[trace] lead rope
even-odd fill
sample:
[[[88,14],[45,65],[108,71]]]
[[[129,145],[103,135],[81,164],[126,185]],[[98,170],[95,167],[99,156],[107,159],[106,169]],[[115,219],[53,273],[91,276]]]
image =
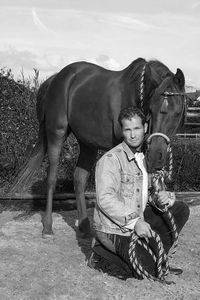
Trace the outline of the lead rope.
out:
[[[160,136],[164,138],[168,144],[167,152],[169,153],[169,160],[168,162],[169,166],[167,171],[165,167],[161,168],[163,169],[157,171],[152,174],[152,185],[154,189],[154,192],[157,193],[161,190],[166,190],[165,181],[166,179],[171,181],[172,175],[173,160],[172,151],[169,138],[164,134],[162,133],[153,133],[148,137],[147,142],[148,143],[151,141],[152,137],[156,136]],[[172,246],[169,252],[168,256],[172,256],[176,251],[176,250],[178,243],[178,236],[177,227],[175,223],[174,218],[169,210],[167,206],[163,207],[158,207],[155,200],[154,202],[153,199],[149,204],[153,205],[163,213],[163,217],[168,225],[170,229],[172,236]]]
[[[153,252],[148,243],[144,240],[140,239],[137,235],[133,234],[132,233],[131,240],[129,246],[129,257],[133,268],[139,277],[140,278],[146,278],[150,280],[158,281],[164,283],[166,282],[164,277],[167,275],[169,267],[167,257],[163,248],[163,245],[159,235],[155,232],[153,230],[151,231],[152,237],[156,242],[156,253]],[[147,272],[139,262],[137,258],[136,251],[136,247],[137,243],[142,246],[145,250],[149,252],[153,259],[156,264],[157,272],[157,276],[154,276]]]
[[[165,252],[163,246],[162,242],[158,234],[152,230],[152,238],[154,238],[157,249],[156,254],[152,250],[149,245],[145,240],[140,239],[137,235],[133,234],[131,235],[131,239],[129,247],[129,255],[130,261],[135,271],[140,278],[147,278],[151,280],[159,281],[163,283],[173,283],[171,282],[167,282],[164,277],[168,274],[169,268],[168,257]],[[152,258],[156,264],[157,270],[157,277],[153,276],[143,268],[143,267],[139,262],[136,255],[136,245],[137,243],[143,247],[147,251],[148,251]],[[173,161],[171,145],[168,140],[168,146],[167,151],[169,154],[169,162],[168,171],[164,168],[153,175],[154,180],[154,184],[156,187],[156,182],[161,180],[164,184],[164,177],[171,181],[172,171],[172,167]],[[141,107],[144,112],[144,78],[145,74],[146,64],[144,64],[141,75],[140,88],[140,97]],[[167,224],[172,225],[174,236],[173,234],[174,245],[178,238],[176,226],[173,217],[169,211],[170,210],[166,210],[167,216]],[[154,135],[162,135],[162,133],[155,133],[149,137],[150,139]],[[165,134],[163,138],[166,138]]]
[[[156,174],[161,174],[159,173],[160,171],[163,177],[163,180],[167,180],[166,179],[170,181],[172,178],[173,160],[172,148],[171,147],[170,140],[165,134],[158,132],[150,135],[147,139],[147,143],[148,145],[153,137],[158,136],[163,137],[166,141],[167,145],[168,144],[167,148],[167,152],[169,156],[168,161],[168,169],[165,167],[164,167],[160,170],[155,173],[155,176],[155,177],[159,176],[157,175]]]
[[[173,256],[171,255],[175,254],[177,246],[178,246],[178,233],[176,224],[174,220],[174,218],[167,206],[162,207],[157,205],[156,200],[153,200],[154,199],[150,197],[150,199],[152,199],[150,202],[150,204],[154,206],[164,214],[162,215],[170,229],[172,237],[172,246],[169,251],[168,256]],[[154,190],[155,193],[158,193],[160,189],[161,190],[165,190],[166,188],[164,182],[166,171],[160,170],[152,174],[152,183]]]

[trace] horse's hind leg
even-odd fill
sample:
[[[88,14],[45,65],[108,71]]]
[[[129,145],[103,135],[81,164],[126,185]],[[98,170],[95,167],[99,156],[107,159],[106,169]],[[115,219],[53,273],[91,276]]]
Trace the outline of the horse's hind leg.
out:
[[[97,149],[89,147],[86,146],[81,143],[80,144],[80,153],[76,168],[74,174],[74,185],[76,197],[77,206],[78,214],[78,222],[77,227],[79,236],[83,238],[89,236],[90,234],[90,225],[87,214],[87,209],[86,205],[85,196],[84,194],[86,186],[90,171],[96,160],[97,154]]]
[[[49,166],[47,178],[47,198],[46,209],[45,214],[42,221],[43,225],[43,229],[42,233],[44,237],[44,235],[49,235],[53,234],[52,227],[52,214],[53,194],[56,183],[56,179],[57,171],[61,149],[66,130],[64,128],[51,132],[47,131],[48,146],[47,153],[48,151]]]

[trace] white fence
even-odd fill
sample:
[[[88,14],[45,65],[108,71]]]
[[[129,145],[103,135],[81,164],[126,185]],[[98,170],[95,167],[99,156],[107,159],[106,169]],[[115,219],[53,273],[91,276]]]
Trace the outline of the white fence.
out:
[[[181,134],[176,134],[177,137],[184,138],[192,138],[199,139],[200,137],[200,133],[193,133],[195,134],[191,133],[192,134],[188,133],[183,133]]]
[[[199,139],[200,137],[200,107],[188,107],[187,110],[187,112],[185,126],[192,127],[199,127],[199,133],[184,133],[176,134],[177,137],[184,138],[190,138]],[[194,122],[191,120],[195,118]]]

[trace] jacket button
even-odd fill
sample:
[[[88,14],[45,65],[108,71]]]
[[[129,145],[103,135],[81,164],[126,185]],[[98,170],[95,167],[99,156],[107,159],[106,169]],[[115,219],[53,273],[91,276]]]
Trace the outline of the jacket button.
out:
[[[138,208],[140,208],[140,205],[137,205]]]
[[[135,190],[138,192],[141,190],[138,188]]]

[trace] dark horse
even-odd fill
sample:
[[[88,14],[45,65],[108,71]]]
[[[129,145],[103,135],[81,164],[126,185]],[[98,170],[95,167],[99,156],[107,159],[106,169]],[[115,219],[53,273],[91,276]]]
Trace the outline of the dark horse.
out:
[[[40,86],[37,99],[37,110],[40,127],[37,142],[30,158],[25,164],[18,176],[12,188],[12,193],[29,182],[34,172],[40,165],[47,151],[49,161],[49,166],[47,182],[47,197],[46,212],[43,219],[43,234],[52,234],[52,208],[53,194],[56,182],[56,175],[61,147],[64,139],[72,132],[78,140],[80,147],[80,154],[74,174],[74,185],[76,196],[78,215],[78,231],[87,235],[90,231],[90,227],[87,214],[84,192],[89,173],[96,159],[98,149],[108,150],[120,142],[122,138],[120,127],[118,123],[118,116],[121,109],[132,105],[140,107],[149,118],[150,133],[163,133],[163,136],[159,135],[154,136],[150,142],[147,160],[150,171],[161,168],[166,164],[167,156],[167,143],[164,135],[171,137],[180,125],[184,109],[184,102],[181,96],[184,91],[184,75],[180,69],[174,74],[162,63],[155,60],[148,62],[139,57],[126,68],[120,71],[111,71],[87,62],[79,62],[68,65],[59,72],[48,79]],[[171,93],[167,99],[166,92]]]

